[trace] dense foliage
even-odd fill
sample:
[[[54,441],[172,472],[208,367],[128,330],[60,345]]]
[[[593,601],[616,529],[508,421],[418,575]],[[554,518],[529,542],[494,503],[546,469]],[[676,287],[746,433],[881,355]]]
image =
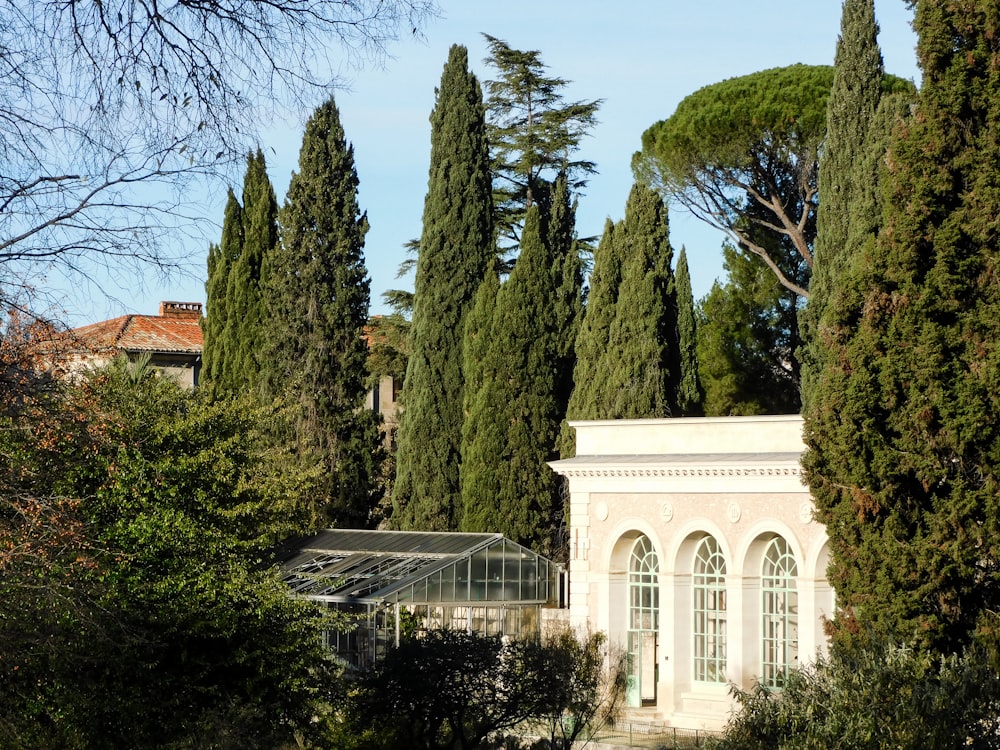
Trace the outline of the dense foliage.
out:
[[[8,748],[169,747],[267,747],[289,742],[296,733],[309,734],[312,718],[323,711],[329,664],[317,640],[318,613],[294,599],[260,562],[264,548],[293,530],[302,495],[308,494],[316,475],[296,472],[261,437],[263,421],[275,419],[246,402],[212,402],[157,375],[147,366],[118,361],[112,368],[67,387],[37,388],[16,403],[6,402],[0,439],[4,504],[0,518],[0,597],[6,603],[0,619],[0,705],[0,744]]]
[[[697,361],[700,381],[704,389],[704,413],[709,416],[798,413],[800,403],[796,353],[799,340],[797,295],[781,285],[769,269],[754,256],[741,253],[728,244],[723,249],[724,267],[728,275],[725,284],[716,282],[706,297],[698,305]]]
[[[724,739],[715,746],[718,750],[805,750],[811,748],[838,748],[844,750],[945,750],[965,748],[992,750],[1000,746],[998,711],[1000,707],[1000,680],[983,653],[972,651],[940,660],[910,648],[877,639],[867,645],[821,658],[809,667],[792,671],[780,691],[757,685],[748,691],[733,689],[739,708],[727,728]]]
[[[467,312],[493,258],[492,192],[481,89],[476,78],[468,69],[467,49],[456,44],[449,52],[431,119],[431,148],[430,171],[418,257],[408,366],[402,394],[402,411],[398,435],[397,476],[394,489],[392,525],[399,529],[455,530],[462,505],[459,486],[459,460],[463,418],[462,340]]]
[[[242,207],[230,187],[228,194],[223,218],[221,243],[211,243],[207,256],[207,279],[205,284],[207,313],[201,322],[203,341],[201,382],[209,386],[214,383],[224,381],[226,365],[229,360],[227,352],[226,326],[229,319],[229,308],[227,298],[230,270],[242,247]]]
[[[202,323],[204,335],[202,380],[218,398],[260,389],[261,359],[266,337],[269,312],[265,259],[274,252],[278,242],[278,207],[274,191],[266,171],[266,164],[262,151],[258,149],[248,156],[244,182],[242,207],[230,189],[224,216],[221,243],[209,248],[206,288],[207,315]]]
[[[1000,388],[995,377],[1000,363],[1000,300],[995,279],[998,201],[996,164],[1000,151],[995,135],[1000,124],[995,99],[1000,53],[993,42],[1000,33],[1000,19],[994,3],[971,1],[951,4],[918,2],[915,20],[923,82],[915,112],[891,140],[881,231],[853,261],[848,292],[825,308],[820,331],[837,350],[837,357],[826,363],[806,425],[808,482],[829,534],[833,559],[829,574],[845,612],[839,619],[839,636],[849,637],[857,623],[941,653],[957,653],[976,639],[994,649],[998,643],[1000,598],[1000,510],[997,506],[998,426],[992,416],[1000,407]]]
[[[680,377],[676,298],[666,206],[656,192],[643,184],[634,184],[627,200],[624,219],[616,226],[613,239],[617,246],[616,254],[622,259],[621,277],[607,341],[599,359],[592,386],[599,418],[652,418],[676,415],[677,387]]]
[[[553,256],[544,239],[538,205],[529,209],[523,231],[519,258],[508,280],[499,287],[487,329],[476,332],[481,339],[475,345],[481,353],[478,391],[470,396],[469,419],[477,424],[462,456],[461,481],[463,503],[462,526],[464,531],[498,532],[519,543],[551,555],[561,506],[557,478],[546,462],[555,458],[555,442],[562,414],[556,394],[558,338],[553,310],[556,291]]]
[[[675,276],[680,377],[677,389],[678,410],[682,416],[698,416],[703,412],[704,392],[698,370],[697,342],[698,338],[697,319],[686,250],[682,246],[677,262]]]
[[[580,638],[565,629],[542,639],[511,640],[445,630],[406,640],[376,668],[363,676],[348,705],[345,736],[340,746],[348,748],[377,747],[387,750],[443,750],[526,746],[532,741],[516,736],[525,733],[537,734],[552,747],[571,748],[577,739],[614,721],[623,706],[625,680],[624,655],[609,652],[604,635],[594,634]]]
[[[597,375],[601,357],[609,346],[611,329],[615,316],[615,309],[621,284],[623,260],[620,246],[615,240],[616,227],[610,218],[605,221],[604,230],[595,252],[593,268],[589,278],[589,288],[587,306],[575,344],[576,362],[574,373],[574,388],[567,410],[567,419],[596,419],[602,415]],[[566,443],[564,439],[561,443],[562,457],[568,457],[573,453],[572,442]]]
[[[269,396],[285,399],[291,409],[292,431],[276,438],[287,440],[307,463],[321,462],[326,480],[315,501],[314,524],[362,528],[371,523],[371,511],[377,502],[376,485],[382,443],[374,413],[361,408],[366,389],[368,348],[363,332],[368,319],[369,286],[363,250],[368,223],[357,202],[358,181],[352,147],[347,143],[335,102],[330,99],[314,111],[306,126],[299,157],[299,171],[293,174],[280,216],[281,244],[265,258],[268,296],[266,348],[260,363],[261,379]]]

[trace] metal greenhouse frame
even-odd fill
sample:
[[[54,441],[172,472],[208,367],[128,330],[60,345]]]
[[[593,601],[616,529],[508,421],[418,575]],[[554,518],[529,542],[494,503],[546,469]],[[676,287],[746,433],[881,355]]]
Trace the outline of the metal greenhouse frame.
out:
[[[349,616],[349,624],[326,633],[327,644],[348,664],[357,668],[372,664],[404,635],[443,627],[490,635],[525,636],[539,633],[542,607],[558,607],[559,565],[497,534],[339,530],[326,530],[286,548],[278,563],[284,580],[295,595],[317,601]]]

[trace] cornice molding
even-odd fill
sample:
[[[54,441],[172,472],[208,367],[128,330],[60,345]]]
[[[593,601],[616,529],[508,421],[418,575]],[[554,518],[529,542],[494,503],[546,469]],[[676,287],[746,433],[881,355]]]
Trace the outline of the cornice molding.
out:
[[[801,477],[803,473],[800,466],[774,466],[770,467],[696,467],[648,468],[618,467],[560,468],[559,473],[570,478],[633,477],[666,478],[689,477],[736,477],[759,478],[784,477]]]

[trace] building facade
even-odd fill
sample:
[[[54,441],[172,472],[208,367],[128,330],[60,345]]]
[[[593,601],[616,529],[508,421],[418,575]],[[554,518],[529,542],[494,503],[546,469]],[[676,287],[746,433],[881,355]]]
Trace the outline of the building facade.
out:
[[[808,661],[825,648],[823,620],[833,615],[834,594],[825,577],[829,551],[824,527],[813,519],[813,504],[801,477],[802,421],[799,415],[575,422],[577,457],[552,463],[553,469],[568,478],[570,493],[570,622],[575,626],[606,631],[629,655],[628,705],[637,713],[688,729],[722,729],[734,706],[729,686],[751,687],[755,680],[779,689],[789,668]]]
[[[199,383],[202,360],[203,338],[201,327],[202,303],[165,301],[160,303],[158,315],[130,314],[73,329],[66,333],[59,352],[59,367],[69,373],[103,367],[121,353],[133,361],[149,356],[149,364],[162,373],[175,379],[183,386],[193,388]]]

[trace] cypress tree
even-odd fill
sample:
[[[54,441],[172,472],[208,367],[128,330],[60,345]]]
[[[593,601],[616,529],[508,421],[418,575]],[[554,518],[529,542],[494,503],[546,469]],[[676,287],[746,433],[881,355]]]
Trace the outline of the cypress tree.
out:
[[[630,192],[623,221],[616,229],[614,238],[623,261],[620,284],[608,341],[594,374],[594,388],[599,411],[598,418],[649,418],[676,415],[679,374],[677,336],[676,295],[672,267],[672,252],[668,237],[667,210],[657,192],[637,182]]]
[[[500,434],[493,415],[477,410],[475,406],[485,383],[491,362],[487,355],[490,348],[494,312],[500,287],[499,272],[499,261],[495,261],[476,293],[473,305],[466,318],[462,355],[462,373],[464,378],[462,439],[460,449],[463,460],[460,472],[460,488],[464,495],[471,476],[469,459],[472,454],[472,442],[490,437],[495,445],[500,446]],[[463,503],[456,511],[457,528],[462,528],[466,526]]]
[[[807,401],[811,390],[813,374],[824,354],[822,348],[813,348],[816,327],[829,297],[839,268],[844,265],[853,218],[860,215],[859,196],[871,179],[871,174],[857,171],[857,162],[865,152],[869,129],[879,106],[884,69],[883,61],[877,41],[878,27],[875,18],[873,0],[845,0],[842,9],[841,30],[836,49],[833,82],[827,105],[827,133],[819,164],[819,188],[821,199],[817,212],[817,236],[814,248],[814,266],[810,286],[810,300],[802,315],[802,334],[806,345],[802,353],[802,398]]]
[[[943,653],[957,652],[977,638],[996,650],[1000,626],[1000,475],[1000,425],[994,417],[1000,407],[1000,289],[995,278],[997,247],[996,215],[1000,214],[1000,139],[1000,110],[996,107],[997,73],[1000,68],[1000,15],[994,1],[972,0],[959,3],[916,2],[915,24],[923,81],[918,108],[891,141],[881,231],[852,256],[853,268],[844,282],[854,289],[826,306],[821,324],[839,351],[822,371],[806,424],[806,476],[831,540],[831,576],[841,607],[839,636],[873,627],[892,638]]]
[[[561,414],[565,414],[572,389],[575,360],[575,342],[583,316],[583,267],[580,245],[575,232],[575,204],[572,200],[566,175],[561,173],[554,185],[546,212],[548,216],[546,240],[553,258],[552,270],[556,289],[554,308],[557,350],[556,368],[557,376],[555,390]]]
[[[231,348],[228,338],[236,333],[230,321],[229,306],[227,302],[229,279],[232,266],[242,251],[243,239],[242,208],[231,188],[228,192],[224,214],[221,243],[210,247],[207,264],[206,299],[207,314],[201,323],[203,334],[203,359],[202,382],[217,393],[231,392],[231,385],[227,378],[228,353]]]
[[[601,400],[602,394],[597,387],[597,372],[602,353],[607,350],[622,276],[622,259],[616,239],[616,225],[608,218],[594,256],[594,265],[590,278],[587,304],[575,344],[576,362],[574,372],[574,388],[567,410],[567,419],[597,419],[601,413]]]
[[[484,358],[481,387],[473,399],[470,414],[477,426],[462,462],[463,531],[498,531],[514,541],[547,553],[554,546],[553,524],[558,512],[559,487],[556,475],[545,463],[553,458],[560,413],[554,392],[557,337],[552,312],[555,293],[552,255],[543,239],[539,208],[533,205],[526,216],[519,258],[509,278],[498,291]]]
[[[492,193],[482,94],[478,81],[468,69],[467,49],[455,44],[448,54],[431,119],[431,147],[430,170],[416,272],[410,358],[401,399],[403,408],[397,438],[397,476],[394,489],[392,525],[397,529],[454,530],[461,505],[459,471],[463,413],[462,344],[465,316],[493,258]]]
[[[362,335],[369,306],[369,284],[362,251],[369,224],[357,205],[358,182],[352,146],[347,144],[336,105],[332,98],[316,109],[306,126],[299,157],[299,172],[293,173],[281,217],[281,246],[268,257],[270,301],[267,357],[262,362],[264,384],[271,395],[286,395],[294,408],[294,441],[301,453],[320,459],[325,467],[326,484],[316,512],[316,522],[351,527],[366,526],[374,502],[375,477],[381,442],[373,414],[361,408],[365,391],[367,346]]]
[[[683,246],[678,257],[675,280],[677,307],[678,355],[680,370],[677,397],[679,413],[685,416],[696,416],[702,414],[704,395],[698,372],[696,314],[686,250]]]
[[[257,389],[259,385],[260,359],[264,338],[263,325],[264,290],[263,267],[265,256],[272,252],[277,242],[277,204],[273,188],[267,175],[263,153],[259,150],[248,155],[243,191],[242,224],[242,246],[231,266],[227,291],[227,310],[226,387],[232,392]]]
[[[847,244],[853,214],[852,205],[863,182],[855,183],[854,167],[863,149],[880,100],[884,70],[883,59],[877,42],[878,28],[875,18],[873,0],[845,0],[842,12],[841,31],[836,50],[833,82],[827,105],[827,132],[820,160],[819,187],[822,198],[817,214],[817,238],[814,253],[815,273],[830,279],[836,266],[835,260]],[[821,255],[827,268],[821,271],[817,268]],[[856,175],[861,181],[865,175]]]

